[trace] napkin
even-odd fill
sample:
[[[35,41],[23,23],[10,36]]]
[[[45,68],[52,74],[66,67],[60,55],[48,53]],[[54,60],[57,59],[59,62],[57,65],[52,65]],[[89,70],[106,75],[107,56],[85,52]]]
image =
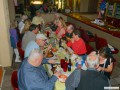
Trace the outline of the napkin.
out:
[[[109,44],[108,43],[108,47],[109,47],[111,51],[115,51],[114,47]]]

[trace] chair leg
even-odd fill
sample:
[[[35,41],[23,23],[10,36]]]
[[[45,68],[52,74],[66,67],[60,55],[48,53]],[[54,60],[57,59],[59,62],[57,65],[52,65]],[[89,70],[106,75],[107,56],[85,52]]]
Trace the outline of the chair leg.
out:
[[[14,68],[15,64],[15,60],[16,56],[14,50],[13,51],[12,63],[11,68]]]

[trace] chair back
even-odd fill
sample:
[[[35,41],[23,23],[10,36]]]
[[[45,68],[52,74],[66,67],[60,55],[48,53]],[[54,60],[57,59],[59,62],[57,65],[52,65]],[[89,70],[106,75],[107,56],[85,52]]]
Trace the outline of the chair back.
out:
[[[25,59],[24,58],[24,50],[22,48],[18,47],[18,50],[21,60]]]
[[[18,51],[21,59],[22,61],[24,58],[24,50],[22,48],[22,41],[19,41],[17,44]]]
[[[17,71],[13,71],[12,73],[11,80],[11,84],[13,88],[13,90],[19,90],[18,86],[18,82]]]
[[[87,54],[92,53],[90,52],[94,51],[93,47],[88,44],[86,44]]]
[[[80,28],[79,28],[81,35],[81,36],[85,42],[89,42],[89,38],[90,39],[87,33],[87,31]]]
[[[100,48],[108,46],[108,44],[106,40],[106,39],[98,37],[99,36],[95,35],[95,39],[96,49],[99,50]]]

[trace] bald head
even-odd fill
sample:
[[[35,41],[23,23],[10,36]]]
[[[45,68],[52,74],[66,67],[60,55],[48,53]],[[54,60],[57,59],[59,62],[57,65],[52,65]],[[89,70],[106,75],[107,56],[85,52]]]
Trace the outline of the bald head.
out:
[[[67,31],[68,33],[72,33],[74,30],[74,26],[70,24],[70,25],[67,26]]]
[[[29,55],[28,58],[28,62],[32,65],[36,67],[40,65],[42,61],[43,57],[43,52],[38,49],[33,49]]]

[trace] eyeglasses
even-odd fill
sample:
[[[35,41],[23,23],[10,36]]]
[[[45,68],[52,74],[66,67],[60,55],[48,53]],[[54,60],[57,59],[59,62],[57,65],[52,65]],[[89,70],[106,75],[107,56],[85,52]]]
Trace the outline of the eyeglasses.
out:
[[[45,42],[47,41],[44,39],[40,39]]]

